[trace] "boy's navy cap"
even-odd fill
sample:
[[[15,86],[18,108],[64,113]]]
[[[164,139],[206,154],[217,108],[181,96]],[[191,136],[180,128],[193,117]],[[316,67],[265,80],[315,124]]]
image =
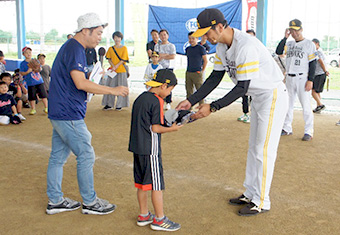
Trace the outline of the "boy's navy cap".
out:
[[[211,9],[206,9],[201,12],[197,17],[197,25],[198,29],[190,36],[196,37],[200,37],[207,33],[213,25],[216,25],[225,21],[225,18],[222,12],[219,10],[215,8],[209,8]]]
[[[166,84],[169,86],[173,86],[177,85],[177,79],[175,75],[171,70],[167,69],[159,69],[154,75],[153,79],[145,83],[145,85],[152,87],[158,87],[164,84]]]
[[[290,29],[299,30],[302,28],[302,22],[300,20],[296,19],[292,20],[289,22],[289,27]]]

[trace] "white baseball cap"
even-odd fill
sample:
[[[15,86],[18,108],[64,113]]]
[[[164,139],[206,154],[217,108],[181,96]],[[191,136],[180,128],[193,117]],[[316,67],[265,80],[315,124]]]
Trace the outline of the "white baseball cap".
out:
[[[102,23],[102,22],[99,17],[96,13],[88,13],[86,14],[81,16],[77,19],[78,25],[78,27],[76,31],[74,32],[76,33],[80,32],[82,29],[87,28],[93,28],[101,26],[104,28],[109,24],[107,23]]]

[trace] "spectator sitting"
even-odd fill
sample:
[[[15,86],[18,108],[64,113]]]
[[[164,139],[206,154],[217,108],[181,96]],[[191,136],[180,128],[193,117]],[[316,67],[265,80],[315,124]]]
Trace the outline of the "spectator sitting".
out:
[[[3,81],[0,81],[0,125],[8,125],[9,123],[18,124],[21,122],[19,116],[18,118],[17,110],[15,106],[16,103],[14,99],[11,95],[7,94],[8,89],[8,85]]]
[[[47,91],[48,94],[50,81],[51,67],[49,65],[45,64],[45,60],[46,56],[43,54],[38,54],[37,58],[39,61],[41,65],[41,69],[40,73],[42,78],[43,78],[45,90]]]
[[[16,103],[16,107],[18,114],[18,116],[22,122],[23,121],[27,119],[21,114],[22,108],[22,98],[21,100],[22,94],[22,89],[20,85],[16,83],[11,83],[11,76],[9,73],[5,72],[0,75],[0,80],[4,82],[5,82],[8,87],[7,95],[8,94],[10,95],[15,99]]]

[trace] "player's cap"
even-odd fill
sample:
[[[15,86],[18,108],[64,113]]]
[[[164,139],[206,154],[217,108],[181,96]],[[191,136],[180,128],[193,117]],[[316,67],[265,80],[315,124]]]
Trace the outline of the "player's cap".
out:
[[[205,34],[210,30],[213,25],[218,25],[216,24],[225,22],[225,18],[222,12],[219,10],[215,8],[209,8],[211,9],[206,9],[201,12],[197,17],[197,25],[198,29],[190,36],[196,37],[200,37]]]
[[[26,47],[22,48],[22,53],[23,53],[27,50],[31,50],[31,51],[33,50],[29,47],[25,46]]]
[[[45,54],[41,53],[37,55],[37,59],[40,59],[38,58],[42,57],[46,58]]]
[[[145,85],[152,87],[158,87],[164,84],[166,84],[169,86],[173,86],[177,85],[177,79],[175,75],[171,70],[167,69],[159,69],[154,75],[153,79],[145,83]]]
[[[152,57],[159,57],[159,53],[155,51],[154,50],[151,56]]]
[[[82,29],[87,28],[95,28],[101,26],[104,28],[108,25],[108,23],[104,23],[100,20],[99,16],[95,13],[88,13],[86,14],[81,16],[77,19],[78,25],[78,27],[76,31],[74,32],[76,33],[80,32]]]
[[[289,22],[289,27],[290,29],[299,30],[302,28],[302,22],[300,20],[296,19],[292,20]]]

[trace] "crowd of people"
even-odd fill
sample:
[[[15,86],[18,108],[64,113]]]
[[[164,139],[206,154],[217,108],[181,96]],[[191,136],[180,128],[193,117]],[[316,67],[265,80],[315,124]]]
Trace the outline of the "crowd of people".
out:
[[[228,201],[233,205],[243,205],[238,214],[242,216],[253,216],[270,210],[271,202],[269,195],[280,137],[292,135],[293,108],[296,95],[298,96],[303,109],[305,125],[302,141],[311,141],[314,133],[313,113],[319,113],[326,108],[320,97],[328,72],[319,40],[308,40],[302,36],[302,22],[296,19],[289,22],[289,26],[276,49],[277,58],[273,58],[266,48],[255,36],[254,30],[246,33],[229,26],[223,14],[217,9],[206,9],[197,16],[198,30],[188,33],[189,46],[184,50],[187,57],[187,67],[185,77],[186,99],[176,106],[176,110],[191,110],[194,105],[198,103],[198,111],[192,115],[192,119],[201,119],[231,104],[239,98],[243,98],[243,115],[239,120],[250,124],[249,145],[243,194]],[[45,64],[46,55],[39,53],[36,60],[32,58],[32,50],[29,46],[22,49],[25,60],[21,61],[20,69],[12,75],[6,71],[4,55],[0,50],[0,124],[18,124],[27,119],[22,114],[23,107],[30,107],[30,115],[36,115],[36,103],[40,101],[44,104],[43,113],[47,114],[53,128],[52,147],[47,172],[47,190],[48,202],[46,213],[51,214],[75,210],[82,207],[82,213],[102,215],[112,213],[117,206],[98,197],[93,184],[93,167],[95,160],[95,153],[91,143],[91,135],[84,121],[87,93],[103,94],[102,105],[105,111],[113,109],[119,111],[129,106],[129,92],[127,80],[129,76],[128,62],[129,58],[127,47],[122,44],[123,34],[117,30],[112,36],[114,45],[108,49],[105,56],[111,66],[104,85],[94,83],[87,79],[97,60],[95,48],[101,40],[103,31],[107,24],[102,22],[97,14],[89,13],[79,17],[75,35],[70,34],[60,49],[51,68]],[[164,110],[170,110],[172,101],[171,92],[177,84],[177,79],[174,73],[176,46],[169,41],[169,33],[165,28],[158,31],[154,29],[151,32],[152,40],[147,45],[146,49],[149,62],[144,75],[146,90],[133,102],[129,146],[128,150],[134,154],[134,178],[140,212],[137,218],[137,225],[142,226],[150,225],[153,230],[175,231],[181,228],[180,224],[173,222],[166,217],[163,208],[164,179],[161,152],[161,134],[179,130],[182,126],[172,122],[170,126],[164,126]],[[63,167],[71,151],[77,156],[78,186],[84,203],[65,197],[61,189],[63,174]],[[205,103],[205,97],[218,86],[226,72],[236,86],[223,97],[210,103]],[[216,47],[213,70],[205,81],[205,72],[208,62],[207,53],[211,50],[207,40]],[[147,205],[149,191],[151,191],[151,198],[155,213],[150,212]],[[311,94],[317,103],[317,108],[311,109]],[[249,110],[248,97],[251,96],[251,120],[248,114]],[[295,40],[287,41],[290,36]]]

